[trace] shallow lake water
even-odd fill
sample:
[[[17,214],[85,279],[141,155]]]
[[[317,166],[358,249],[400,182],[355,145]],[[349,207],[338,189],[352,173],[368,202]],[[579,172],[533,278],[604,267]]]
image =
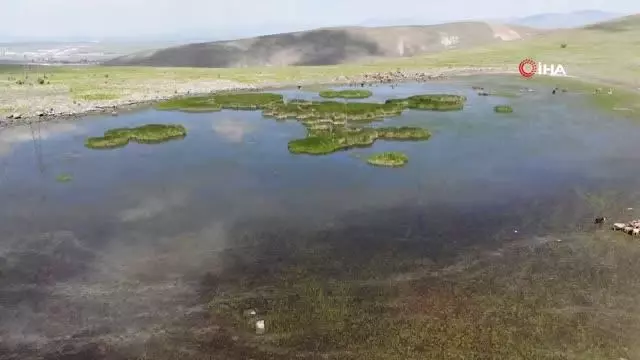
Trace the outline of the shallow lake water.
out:
[[[514,78],[471,77],[442,82],[371,87],[376,101],[422,93],[457,93],[469,97],[463,112],[410,111],[372,126],[421,126],[433,132],[430,140],[421,142],[377,141],[373,146],[321,156],[293,155],[287,151],[287,141],[306,136],[304,127],[297,122],[262,118],[260,111],[225,111],[210,113],[161,112],[149,109],[117,116],[95,116],[77,121],[52,122],[0,130],[0,319],[1,355],[11,359],[40,353],[17,345],[48,349],[47,344],[96,337],[114,342],[143,342],[160,327],[182,320],[188,312],[201,311],[203,302],[197,295],[206,272],[232,277],[244,272],[263,272],[275,263],[295,263],[300,252],[325,249],[336,265],[320,269],[330,276],[344,276],[376,259],[427,259],[444,265],[465,251],[492,251],[510,242],[581,231],[596,231],[592,219],[601,214],[629,221],[636,213],[640,175],[640,123],[594,108],[583,94],[565,93],[551,94],[551,89]],[[186,138],[156,145],[132,144],[113,150],[91,150],[83,147],[86,136],[100,136],[106,129],[150,123],[181,123],[189,130]],[[366,165],[365,157],[379,151],[404,151],[410,159],[404,168],[382,168]],[[481,84],[489,88],[534,87],[537,92],[517,92],[518,97],[478,96],[470,84]],[[279,90],[288,98],[318,98],[302,90]],[[492,107],[499,104],[511,104],[514,114],[495,114]],[[56,181],[60,175],[70,175],[70,181]]]

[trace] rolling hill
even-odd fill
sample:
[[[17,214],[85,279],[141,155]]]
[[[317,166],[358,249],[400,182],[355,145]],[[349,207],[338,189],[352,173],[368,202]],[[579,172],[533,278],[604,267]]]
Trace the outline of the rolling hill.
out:
[[[403,57],[435,53],[450,49],[461,49],[496,43],[516,41],[532,37],[541,31],[515,25],[506,25],[483,22],[457,22],[444,24],[423,26],[403,26],[370,28],[364,27],[352,27],[330,28],[299,32],[270,35],[231,41],[221,41],[182,45],[163,49],[139,52],[107,61],[104,65],[154,66],[171,67],[214,67],[218,68],[235,67],[306,65],[330,65],[363,61],[382,58]]]
[[[459,49],[433,54],[428,54],[406,59],[386,60],[376,63],[380,67],[389,66],[407,68],[413,67],[428,68],[461,67],[473,66],[478,67],[505,67],[515,71],[520,61],[528,57],[547,64],[562,64],[569,75],[612,83],[625,84],[634,89],[640,89],[640,26],[640,13],[579,28],[553,30],[523,41],[506,42],[464,49]]]
[[[567,13],[550,13],[540,14],[519,18],[502,21],[506,23],[541,29],[555,29],[580,27],[600,22],[612,20],[623,16],[623,14],[612,13],[596,10],[585,10]]]

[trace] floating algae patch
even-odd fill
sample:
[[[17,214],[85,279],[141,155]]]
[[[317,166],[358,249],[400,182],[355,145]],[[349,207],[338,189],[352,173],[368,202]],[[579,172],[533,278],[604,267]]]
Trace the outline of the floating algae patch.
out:
[[[325,91],[321,91],[318,95],[324,98],[332,98],[355,99],[362,99],[371,97],[374,94],[368,90],[342,90],[338,91],[332,90],[327,90]]]
[[[499,113],[511,113],[513,112],[513,108],[511,106],[507,105],[498,105],[494,107],[494,112]]]
[[[247,110],[254,110],[261,109],[274,104],[284,104],[283,95],[271,93],[221,93],[207,96],[200,96],[186,97],[171,99],[161,102],[156,105],[156,109],[161,110],[175,110],[187,112],[208,112],[219,111],[222,109]]]
[[[417,110],[451,111],[454,110],[463,110],[465,101],[467,100],[465,96],[448,94],[424,94],[422,95],[416,95],[405,98],[397,99],[390,99],[385,102],[387,104],[393,104],[407,108]]]
[[[405,165],[408,161],[408,157],[404,153],[398,152],[384,152],[382,153],[374,154],[370,156],[367,160],[368,164],[376,166],[395,167],[400,167]]]
[[[325,155],[341,150],[345,150],[356,147],[370,147],[377,139],[392,140],[411,140],[416,141],[429,139],[430,133],[425,129],[414,127],[403,127],[395,128],[390,127],[373,129],[372,128],[352,129],[344,129],[334,132],[311,131],[308,137],[301,139],[294,140],[289,142],[288,148],[291,153],[298,154]]]
[[[109,149],[123,147],[127,145],[129,141],[133,141],[144,144],[154,144],[161,143],[176,139],[183,139],[186,135],[186,130],[183,125],[167,124],[149,124],[134,128],[120,128],[107,130],[102,137],[90,137],[86,139],[85,146],[92,149]]]
[[[280,119],[295,119],[305,122],[312,122],[318,120],[361,121],[372,121],[388,117],[401,115],[404,107],[394,104],[368,103],[361,102],[355,103],[348,103],[333,101],[321,101],[317,102],[311,101],[291,101],[284,104],[274,104],[263,110],[263,116],[268,117],[274,117]]]

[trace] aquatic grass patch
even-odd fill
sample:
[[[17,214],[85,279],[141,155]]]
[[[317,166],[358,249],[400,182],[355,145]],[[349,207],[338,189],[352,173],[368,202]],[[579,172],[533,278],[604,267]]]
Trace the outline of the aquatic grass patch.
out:
[[[513,108],[511,106],[507,105],[498,105],[494,107],[494,112],[499,113],[511,113],[513,112]]]
[[[195,96],[170,99],[156,104],[156,109],[161,110],[174,110],[186,112],[210,112],[219,111],[223,109],[244,110],[258,110],[274,104],[279,104],[284,102],[283,94],[263,93],[256,92],[254,93],[222,93],[205,96]]]
[[[71,175],[66,173],[64,174],[60,174],[57,176],[56,177],[56,181],[60,183],[64,183],[72,181],[72,179],[73,179]]]
[[[407,108],[417,110],[449,111],[462,110],[466,101],[466,97],[461,95],[447,94],[421,94],[399,99],[389,99],[384,103],[393,104]]]
[[[134,128],[119,128],[107,130],[102,137],[90,137],[86,139],[85,146],[92,149],[110,149],[124,147],[131,141],[143,144],[154,144],[166,142],[172,140],[184,138],[187,133],[186,129],[183,125],[169,124],[149,124]]]
[[[408,140],[412,141],[419,140],[426,140],[430,138],[431,134],[428,130],[418,127],[414,127],[404,126],[402,127],[383,127],[375,128],[376,134],[378,139],[401,140]]]
[[[288,149],[291,153],[296,154],[323,155],[329,154],[341,150],[345,150],[356,147],[367,147],[372,145],[377,138],[377,132],[371,129],[360,129],[355,131],[342,131],[331,134],[323,135],[314,135],[301,139],[293,140],[288,143]]]
[[[101,137],[90,137],[85,140],[85,147],[92,149],[112,149],[125,147],[129,142],[130,138],[126,137],[103,136]]]
[[[350,89],[352,90],[346,89],[348,90],[327,90],[319,92],[319,96],[326,98],[332,98],[355,99],[362,99],[371,97],[374,94],[368,90],[356,90]]]
[[[288,143],[288,148],[291,153],[296,154],[325,155],[338,151],[358,147],[368,147],[374,144],[376,140],[388,140],[415,141],[426,140],[430,138],[431,134],[425,129],[417,127],[386,127],[380,128],[341,129],[333,132],[327,131],[311,131],[306,138],[293,140]]]
[[[403,107],[395,104],[389,104],[358,102],[353,103],[332,101],[306,101],[292,101],[282,104],[274,104],[263,110],[263,116],[281,119],[296,119],[306,123],[321,120],[360,121],[372,121],[389,117],[402,115]]]
[[[404,153],[400,152],[385,152],[372,155],[367,158],[367,163],[371,165],[377,166],[392,167],[400,167],[405,165],[408,161],[408,157]]]
[[[221,105],[224,109],[247,110],[255,110],[264,108],[272,105],[284,103],[284,98],[282,94],[254,92],[256,93],[221,93],[213,95],[214,102]]]
[[[220,104],[215,103],[211,97],[201,96],[195,96],[191,97],[176,98],[163,101],[156,104],[155,107],[158,110],[170,111],[174,110],[186,112],[213,112],[223,110]]]

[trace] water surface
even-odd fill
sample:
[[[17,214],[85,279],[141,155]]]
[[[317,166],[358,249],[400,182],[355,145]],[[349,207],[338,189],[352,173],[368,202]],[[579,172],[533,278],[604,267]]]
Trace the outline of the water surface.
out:
[[[101,326],[104,330],[95,336],[117,343],[143,342],[160,327],[179,320],[202,305],[196,295],[204,273],[263,272],[275,263],[299,263],[301,252],[325,249],[334,262],[320,265],[321,275],[346,277],[380,259],[424,259],[445,264],[466,251],[489,251],[512,241],[579,231],[593,231],[592,217],[605,213],[629,220],[638,201],[640,129],[637,123],[591,107],[584,96],[572,92],[553,95],[545,86],[513,98],[477,96],[469,84],[480,82],[496,88],[531,86],[516,78],[466,78],[445,82],[372,87],[374,98],[359,101],[377,101],[423,93],[458,93],[469,97],[463,112],[406,112],[403,116],[388,119],[372,126],[421,126],[434,133],[428,142],[377,142],[370,148],[343,151],[324,156],[291,155],[286,142],[305,136],[305,129],[295,121],[266,120],[256,111],[227,111],[193,114],[145,110],[117,117],[106,116],[12,128],[0,131],[0,264],[3,276],[0,282],[0,334],[8,349],[19,343],[45,344]],[[98,136],[110,128],[143,125],[149,123],[180,123],[189,130],[185,139],[154,145],[132,144],[116,150],[91,150],[83,147],[86,136]],[[363,159],[378,151],[404,151],[411,161],[402,169],[371,168]],[[282,90],[287,98],[319,99],[318,95],[300,90]],[[511,104],[514,114],[494,114],[493,105]],[[71,174],[71,182],[56,182],[59,174]]]

